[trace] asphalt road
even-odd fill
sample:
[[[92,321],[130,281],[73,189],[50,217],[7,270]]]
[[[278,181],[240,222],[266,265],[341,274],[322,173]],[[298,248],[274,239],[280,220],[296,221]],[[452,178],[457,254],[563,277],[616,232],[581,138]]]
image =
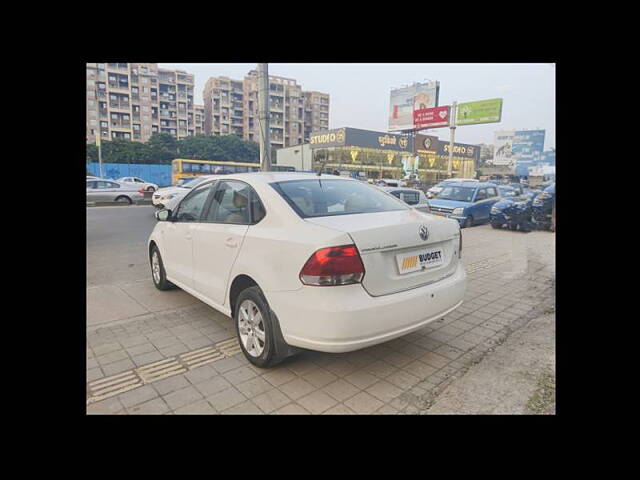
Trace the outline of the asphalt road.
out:
[[[123,207],[90,207],[86,208],[87,216],[87,287],[106,284],[120,284],[148,278],[150,274],[147,257],[147,240],[157,221],[154,215],[156,209],[152,206],[125,206]]]

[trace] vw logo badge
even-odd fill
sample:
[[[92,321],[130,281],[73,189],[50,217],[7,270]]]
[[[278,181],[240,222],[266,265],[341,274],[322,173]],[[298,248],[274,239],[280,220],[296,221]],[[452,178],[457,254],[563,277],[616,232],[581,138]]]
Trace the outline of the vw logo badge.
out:
[[[422,240],[425,241],[427,240],[429,235],[427,227],[424,225],[422,225],[419,229],[419,235]]]

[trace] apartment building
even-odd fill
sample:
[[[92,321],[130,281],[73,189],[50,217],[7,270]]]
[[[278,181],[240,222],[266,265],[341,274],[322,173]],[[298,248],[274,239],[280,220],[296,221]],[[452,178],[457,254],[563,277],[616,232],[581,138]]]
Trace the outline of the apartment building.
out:
[[[184,71],[158,68],[155,63],[87,63],[87,143],[94,143],[98,133],[103,140],[122,139],[145,142],[156,132],[168,133],[180,138],[197,133],[195,108],[193,100],[194,76]]]
[[[270,137],[272,148],[281,148],[301,144],[308,140],[310,132],[328,129],[329,95],[316,92],[304,92],[294,79],[269,75]],[[225,77],[212,77],[206,82],[203,94],[204,104],[204,130],[206,134],[219,135],[236,134],[246,140],[258,141],[259,136],[258,107],[258,72],[252,69],[241,81]],[[305,123],[307,117],[309,124]]]
[[[314,91],[307,92],[304,92],[305,101],[304,116],[305,114],[304,121],[305,128],[304,135],[305,140],[307,142],[312,132],[323,131],[329,129],[329,96],[330,95]]]

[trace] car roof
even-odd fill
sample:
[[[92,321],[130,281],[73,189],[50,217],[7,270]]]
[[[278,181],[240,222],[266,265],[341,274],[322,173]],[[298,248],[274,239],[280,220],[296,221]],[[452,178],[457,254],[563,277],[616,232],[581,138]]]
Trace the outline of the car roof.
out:
[[[464,187],[480,188],[489,187],[495,187],[496,185],[491,183],[485,182],[469,182],[459,181],[457,182],[452,182],[447,186]]]
[[[249,172],[245,173],[235,173],[224,175],[211,175],[212,178],[223,178],[236,179],[251,182],[255,182],[267,184],[277,182],[297,180],[311,180],[326,179],[357,182],[362,183],[358,180],[353,178],[327,174],[317,175],[317,173],[293,172]]]
[[[382,187],[377,187],[385,191],[394,191],[399,190],[406,191],[421,192],[421,190],[405,187],[396,187],[380,186]]]

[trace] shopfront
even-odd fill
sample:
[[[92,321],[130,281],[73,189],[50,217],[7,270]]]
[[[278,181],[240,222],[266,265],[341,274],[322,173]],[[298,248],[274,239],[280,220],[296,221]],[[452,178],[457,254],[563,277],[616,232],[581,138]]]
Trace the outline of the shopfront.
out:
[[[389,178],[398,179],[402,178],[408,161],[415,156],[413,152],[413,139],[407,136],[349,128],[342,128],[313,134],[310,138],[310,144],[313,154],[313,170],[323,169],[323,171],[332,172],[336,170],[342,172],[355,172],[370,179]]]
[[[414,162],[413,169],[417,174],[419,179],[425,181],[430,182],[440,180],[448,177],[448,170],[449,152],[450,142],[443,140],[439,140],[438,137],[418,134],[414,138],[414,151],[417,156],[417,169]],[[467,178],[474,178],[480,155],[480,146],[458,143],[454,143],[452,163],[452,173],[454,177]]]
[[[449,142],[440,140],[435,136],[419,134],[409,136],[350,128],[346,127],[312,134],[310,140],[314,172],[321,168],[326,172],[355,172],[370,179],[389,178],[400,179],[414,172],[419,180],[430,182],[446,178],[449,155]],[[480,147],[455,142],[453,152],[452,171],[454,177],[474,178],[480,154]]]

